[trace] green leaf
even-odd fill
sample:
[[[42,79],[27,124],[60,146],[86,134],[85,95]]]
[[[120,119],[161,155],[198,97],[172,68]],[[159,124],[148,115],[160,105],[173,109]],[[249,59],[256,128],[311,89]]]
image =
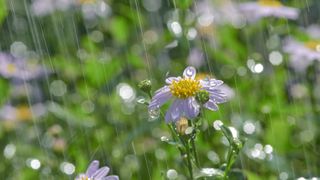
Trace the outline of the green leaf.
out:
[[[8,13],[6,4],[6,0],[0,0],[0,26],[7,15]]]
[[[129,33],[129,29],[127,22],[124,18],[120,17],[116,17],[111,20],[110,31],[113,37],[117,43],[121,44],[125,44],[127,41]]]
[[[0,81],[0,89],[1,95],[0,100],[0,104],[4,103],[7,99],[9,94],[10,87],[8,81],[4,79],[1,78]]]
[[[92,84],[96,86],[100,86],[105,84],[114,77],[120,69],[121,65],[120,61],[116,59],[106,63],[102,62],[97,61],[99,60],[90,59],[92,60],[87,60],[85,64],[85,71],[86,77],[89,81]]]

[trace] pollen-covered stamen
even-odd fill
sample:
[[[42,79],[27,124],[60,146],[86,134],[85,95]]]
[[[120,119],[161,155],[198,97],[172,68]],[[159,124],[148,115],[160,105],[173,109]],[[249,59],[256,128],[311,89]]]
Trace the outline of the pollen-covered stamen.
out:
[[[200,81],[188,78],[183,78],[185,79],[181,79],[178,81],[173,81],[171,85],[170,86],[170,90],[173,96],[183,99],[190,97],[195,96],[196,93],[200,90],[202,86],[201,87]]]
[[[282,6],[282,3],[278,0],[259,0],[259,2],[258,3],[263,6],[278,7]]]
[[[310,41],[305,42],[304,46],[305,44],[305,48],[306,47],[313,50],[320,51],[320,41],[312,40]]]

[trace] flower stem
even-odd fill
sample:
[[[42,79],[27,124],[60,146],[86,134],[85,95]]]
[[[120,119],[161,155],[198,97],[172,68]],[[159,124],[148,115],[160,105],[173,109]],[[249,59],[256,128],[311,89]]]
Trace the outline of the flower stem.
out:
[[[228,174],[234,161],[232,160],[234,159],[233,146],[230,146],[228,151],[227,160],[227,164],[226,168],[224,172],[224,179],[227,179]]]
[[[185,146],[187,155],[188,168],[191,180],[192,178],[193,180],[193,172],[191,160],[191,156],[190,149],[188,141],[186,144],[185,142]]]
[[[195,133],[197,133],[196,130],[197,126],[196,128],[196,124],[191,122],[193,128],[194,128],[191,138],[190,142],[191,140],[191,144],[193,152],[193,153],[197,167],[199,168],[200,167],[200,163],[198,158],[195,142],[195,138],[197,134]]]

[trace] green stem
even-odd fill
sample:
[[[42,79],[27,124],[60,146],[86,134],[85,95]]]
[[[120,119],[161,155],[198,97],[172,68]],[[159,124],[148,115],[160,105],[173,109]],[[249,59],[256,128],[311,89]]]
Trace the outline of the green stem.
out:
[[[195,142],[196,132],[196,128],[197,128],[195,124],[195,123],[190,122],[192,123],[193,130],[194,128],[191,138],[191,144],[193,152],[193,153],[197,167],[199,168],[200,167],[200,163],[198,158]]]
[[[193,170],[192,168],[191,157],[189,144],[188,140],[187,143],[181,136],[177,135],[181,142],[185,148],[187,156],[187,166],[190,176],[191,179],[193,179]],[[172,130],[177,134],[175,130],[173,128]]]
[[[192,178],[193,180],[193,171],[192,167],[191,158],[190,149],[188,141],[185,145],[186,145],[187,160],[188,162],[188,168],[191,180]]]
[[[228,179],[228,174],[231,169],[231,168],[234,163],[238,152],[236,152],[236,148],[235,150],[234,145],[230,145],[228,152],[227,159],[227,163],[226,168],[224,172],[224,179]]]
[[[169,124],[168,125],[168,126],[170,130],[172,136],[175,142],[177,142],[178,141],[176,135],[176,133],[172,126]],[[182,158],[184,154],[182,148],[178,147],[178,149],[180,153],[180,154]],[[184,160],[184,163],[187,167],[187,164]]]

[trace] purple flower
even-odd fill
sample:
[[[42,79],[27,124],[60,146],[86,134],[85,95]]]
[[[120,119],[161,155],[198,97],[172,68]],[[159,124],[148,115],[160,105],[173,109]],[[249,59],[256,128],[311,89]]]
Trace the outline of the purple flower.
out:
[[[239,7],[240,12],[242,12],[249,22],[253,22],[265,17],[275,17],[291,19],[297,19],[299,15],[299,11],[298,9],[284,6],[283,5],[280,1],[276,0],[260,0],[257,2],[248,2],[240,4]]]
[[[107,176],[107,175],[109,172],[109,167],[105,166],[99,168],[99,161],[95,160],[93,161],[92,161],[87,169],[85,174],[81,174],[75,178],[77,179],[75,180],[119,180],[119,177],[117,176],[111,175],[113,176]]]
[[[289,54],[290,56],[290,64],[296,71],[300,72],[304,72],[309,65],[315,60],[316,60],[320,61],[320,41],[314,41],[300,42],[291,38],[287,38],[284,42],[283,51]]]
[[[0,52],[0,75],[6,78],[10,78],[22,80],[30,80],[38,77],[44,74],[45,73],[45,69],[39,66],[39,65],[32,61],[14,57],[10,54]]]
[[[183,73],[183,77],[170,77],[166,79],[167,85],[157,90],[149,105],[149,110],[155,110],[161,106],[170,99],[173,99],[173,102],[171,106],[168,110],[165,116],[166,123],[179,121],[180,117],[185,117],[189,119],[194,118],[198,116],[200,109],[200,104],[196,101],[195,96],[199,91],[204,90],[209,93],[209,99],[203,106],[208,109],[214,111],[219,110],[217,105],[226,101],[226,97],[219,87],[224,83],[219,80],[211,79],[199,80],[195,79],[196,73],[196,68],[190,66],[185,69]]]

